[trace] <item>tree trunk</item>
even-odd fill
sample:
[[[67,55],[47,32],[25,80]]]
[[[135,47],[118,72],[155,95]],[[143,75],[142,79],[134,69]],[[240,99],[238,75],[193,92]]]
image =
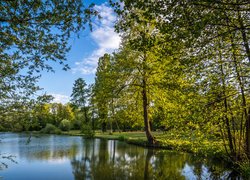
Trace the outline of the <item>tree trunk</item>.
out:
[[[245,96],[244,87],[244,82],[242,81],[240,72],[241,72],[240,66],[240,62],[238,65],[237,58],[237,51],[234,39],[235,38],[233,33],[230,33],[230,38],[232,50],[234,66],[237,77],[237,80],[239,84],[242,100],[243,114],[244,112],[245,117],[246,125],[247,126],[248,117],[246,100]],[[238,10],[238,21],[240,25],[240,30],[242,37],[242,39],[246,52],[249,62],[250,62],[250,58],[249,45],[247,41],[247,38],[244,25],[240,12]],[[238,151],[238,155],[237,152],[237,150],[235,146],[236,160],[240,154],[241,140],[241,138],[243,133],[244,133],[242,128],[240,130],[240,135],[238,143],[239,143]],[[230,27],[229,19],[227,17],[227,29],[229,33],[232,30],[228,27]],[[246,136],[246,147],[250,146],[248,145],[249,141],[247,135]],[[242,119],[240,123],[242,127],[243,121],[243,116]],[[246,152],[250,152],[249,151],[249,150],[250,149],[246,148]],[[247,134],[248,129],[246,126],[246,134]],[[248,154],[250,153],[246,153]]]
[[[250,63],[250,50],[248,41],[246,32],[246,28],[243,22],[240,12],[238,10],[238,18],[240,25],[241,33],[245,50],[249,63]],[[250,106],[248,109],[248,114],[246,118],[246,124],[245,122],[246,130],[246,153],[249,159],[250,157],[250,113],[249,115]],[[246,106],[245,108],[247,108]]]
[[[247,122],[249,118],[248,116],[247,109],[246,96],[245,98],[244,84],[241,78],[240,69],[240,65],[238,65],[236,57],[236,53],[235,44],[233,38],[233,36],[231,36],[231,44],[233,51],[233,57],[234,65],[237,77],[238,82],[239,84],[242,100],[242,104],[245,117],[245,118]],[[241,140],[242,130],[242,128],[240,132],[239,145],[239,152],[240,154],[240,149],[241,143],[240,145]],[[241,124],[243,124],[243,120],[242,118]],[[249,152],[249,149],[246,151]],[[248,143],[248,140],[247,141]]]
[[[112,118],[110,116],[109,118],[110,130],[110,134],[114,133],[113,132],[112,122]]]
[[[142,92],[143,108],[143,113],[144,123],[145,131],[148,142],[150,145],[154,145],[155,143],[155,139],[152,134],[151,131],[151,129],[148,114],[149,103],[148,103],[147,86],[146,68],[146,62],[147,58],[146,55],[146,51],[144,51],[144,55],[142,67],[143,67],[142,82]]]
[[[87,111],[87,107],[84,106],[84,108],[83,106],[84,110],[85,122],[88,123],[88,118]]]
[[[112,110],[112,121],[116,123],[116,127],[117,127],[119,133],[121,133],[121,131],[118,124],[117,120],[114,119],[115,112],[114,105],[114,101],[112,97],[112,108],[111,106]]]
[[[102,131],[103,133],[106,132],[107,127],[105,126],[107,126],[106,123],[107,122],[102,122]]]
[[[228,105],[226,93],[225,76],[224,74],[222,62],[220,65],[221,77],[221,79],[223,87],[223,94],[224,98],[223,103],[224,103],[225,121],[227,133],[227,136],[229,144],[230,153],[231,153],[230,155],[234,157],[235,155],[234,147],[233,145],[233,141],[230,125],[229,119],[227,114],[228,112]],[[222,59],[221,56],[221,52],[220,55],[220,60]]]
[[[250,64],[250,50],[248,41],[246,31],[246,27],[244,25],[242,18],[240,14],[240,12],[238,12],[238,17],[240,25],[241,33],[243,41],[243,42],[245,49],[246,54],[249,62]]]
[[[248,112],[248,116],[246,120],[246,153],[248,157],[249,159],[250,157],[250,112],[249,114],[250,110],[250,108],[249,106]]]
[[[147,139],[149,144],[153,145],[155,143],[155,139],[152,134],[151,131],[150,124],[148,116],[148,106],[149,108],[148,101],[147,93],[146,82],[144,78],[143,81],[142,91],[143,105],[143,111],[144,123],[146,135]]]

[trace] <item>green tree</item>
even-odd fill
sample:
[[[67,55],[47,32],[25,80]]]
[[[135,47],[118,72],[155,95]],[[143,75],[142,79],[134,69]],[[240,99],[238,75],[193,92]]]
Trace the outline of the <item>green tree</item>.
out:
[[[148,141],[151,145],[155,143],[155,139],[151,133],[152,123],[152,119],[151,117],[155,108],[154,107],[159,99],[160,88],[161,80],[165,78],[166,79],[167,74],[167,70],[166,66],[171,62],[178,66],[178,60],[176,64],[172,59],[176,58],[175,56],[169,57],[163,56],[161,51],[162,47],[166,48],[165,53],[174,53],[175,47],[168,46],[172,44],[165,43],[166,39],[164,37],[159,31],[156,26],[157,17],[152,18],[148,18],[143,14],[147,11],[136,6],[131,6],[130,3],[135,4],[132,2],[127,3],[125,0],[125,6],[123,11],[117,11],[120,16],[121,20],[117,23],[116,27],[117,31],[123,33],[123,46],[121,49],[122,59],[127,59],[119,66],[124,67],[125,63],[129,64],[128,69],[126,69],[130,71],[127,76],[126,85],[133,89],[135,95],[142,99],[139,101],[141,104],[142,110],[145,130]],[[135,2],[136,4],[141,2]]]
[[[67,64],[65,64],[66,54],[70,49],[68,42],[70,37],[74,34],[84,29],[84,25],[89,23],[91,26],[91,19],[92,15],[97,15],[93,4],[86,8],[81,0],[60,1],[50,0],[12,1],[4,0],[0,2],[0,76],[0,101],[1,105],[6,105],[12,101],[20,100],[24,100],[39,89],[36,85],[41,70],[53,71],[53,70],[49,63],[55,61],[63,65],[63,69],[67,70],[69,68]]]
[[[124,7],[117,3],[113,3],[121,20],[117,25],[117,31],[125,33],[135,27],[135,25],[145,25],[145,22],[153,22],[155,28],[162,36],[165,41],[170,43],[162,43],[160,50],[163,57],[174,57],[178,53],[177,62],[184,62],[185,68],[181,70],[187,75],[180,79],[187,80],[191,83],[194,96],[190,96],[187,94],[173,99],[175,106],[170,106],[175,114],[183,108],[176,108],[179,103],[187,101],[191,108],[183,106],[187,113],[178,113],[182,115],[192,117],[188,120],[197,119],[194,126],[200,126],[200,124],[213,124],[212,128],[208,128],[210,132],[220,130],[225,143],[225,147],[228,152],[229,157],[235,160],[242,158],[242,146],[245,154],[250,155],[250,140],[249,95],[248,91],[249,81],[247,78],[249,73],[249,21],[249,2],[244,0],[240,1],[211,1],[207,0],[197,1],[167,1],[140,1],[122,0]],[[145,43],[139,43],[139,47],[145,48],[145,44],[152,42],[148,37],[145,41],[137,41],[135,35],[135,42],[147,42]],[[171,91],[171,96],[176,97],[178,93]],[[173,48],[180,46],[179,49],[172,51],[169,46]],[[191,97],[195,97],[194,101],[190,100]],[[178,88],[178,90],[185,90],[184,88]],[[187,124],[184,120],[180,122]],[[190,116],[190,111],[194,116]],[[181,120],[186,117],[180,117]]]
[[[108,100],[109,95],[108,86],[109,85],[111,84],[107,84],[108,80],[107,77],[108,69],[110,66],[110,55],[106,54],[104,56],[99,58],[98,63],[97,70],[95,76],[95,83],[93,87],[93,92],[92,101],[94,105],[96,108],[98,118],[101,124],[101,127],[103,132],[106,131],[108,118],[108,104],[109,98]]]
[[[76,109],[78,109],[82,112],[84,113],[84,121],[87,123],[89,123],[89,114],[88,116],[89,110],[88,104],[89,96],[89,88],[87,86],[86,82],[81,78],[80,78],[76,80],[73,86],[73,88],[71,96],[71,101],[72,105],[76,107]]]
[[[113,130],[113,124],[115,123],[118,130],[120,130],[117,120],[116,118],[115,120],[115,115],[117,110],[116,108],[117,104],[118,92],[120,88],[121,82],[120,84],[121,77],[117,71],[116,70],[115,60],[113,56],[108,54],[104,54],[103,56],[99,58],[97,70],[95,79],[95,83],[93,87],[93,102],[96,107],[99,120],[102,124],[102,128],[104,131],[107,122],[108,123],[110,128],[110,130],[111,134]]]

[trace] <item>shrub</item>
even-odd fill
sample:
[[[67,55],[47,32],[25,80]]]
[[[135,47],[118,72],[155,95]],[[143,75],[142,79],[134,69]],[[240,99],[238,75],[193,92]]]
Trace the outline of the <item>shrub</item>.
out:
[[[6,130],[1,124],[0,127],[0,132],[4,132]]]
[[[127,137],[123,135],[120,135],[118,138],[118,140],[123,141],[127,140]]]
[[[246,179],[250,177],[250,164],[249,160],[245,160],[245,161],[238,163],[240,170],[241,173],[243,177],[247,178]]]
[[[15,123],[12,129],[13,132],[22,132],[23,131],[23,127],[20,123],[16,123],[16,125]]]
[[[65,119],[63,119],[60,124],[59,127],[62,131],[69,131],[71,128],[71,122],[69,120]]]
[[[51,124],[46,124],[45,128],[44,128],[39,132],[46,134],[61,134],[61,130],[59,129],[55,126]]]
[[[90,138],[94,137],[94,132],[89,124],[86,124],[82,126],[81,131],[86,137]]]

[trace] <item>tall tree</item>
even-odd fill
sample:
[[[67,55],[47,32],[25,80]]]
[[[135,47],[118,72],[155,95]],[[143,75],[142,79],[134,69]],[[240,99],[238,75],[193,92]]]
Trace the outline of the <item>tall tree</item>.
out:
[[[170,48],[170,44],[166,43],[170,39],[165,39],[163,34],[160,33],[158,28],[156,27],[157,17],[149,18],[143,14],[148,13],[145,9],[137,7],[137,3],[139,4],[143,2],[138,2],[124,1],[125,3],[124,9],[116,11],[120,17],[120,21],[116,25],[116,30],[123,34],[124,47],[120,48],[125,52],[131,55],[131,57],[125,55],[123,58],[125,57],[131,65],[130,71],[131,71],[130,79],[127,79],[127,85],[136,87],[137,91],[139,91],[141,95],[141,104],[143,112],[144,125],[147,138],[149,143],[153,145],[156,141],[151,132],[152,121],[150,115],[156,102],[160,87],[160,83],[161,79],[165,78],[167,72],[164,66],[170,63],[175,56],[169,58],[160,54],[162,48],[168,49],[163,53],[168,54],[173,53],[176,49],[173,47]]]
[[[84,111],[84,119],[87,124],[89,122],[88,113],[88,108],[89,92],[89,88],[88,88],[86,83],[84,79],[80,78],[78,78],[75,82],[73,86],[73,88],[71,96],[71,102],[75,107],[80,109],[83,113]]]
[[[102,129],[102,131],[106,131],[106,128],[108,120],[110,121],[110,126],[111,132],[112,134],[112,123],[109,118],[109,108],[108,104],[110,99],[110,91],[108,90],[112,89],[112,88],[114,84],[109,83],[110,79],[108,78],[111,65],[111,56],[108,54],[104,54],[102,58],[101,56],[98,61],[98,65],[97,70],[95,76],[95,83],[93,89],[93,101],[96,107],[97,111],[98,118],[101,123]]]
[[[118,32],[121,32],[126,35],[134,31],[138,34],[133,34],[127,41],[134,45],[132,49],[142,52],[148,52],[152,53],[152,49],[148,48],[155,45],[155,39],[147,37],[149,27],[153,24],[155,31],[166,41],[160,41],[157,51],[161,51],[161,58],[165,61],[169,58],[176,59],[170,63],[176,62],[177,67],[184,65],[180,70],[185,72],[185,76],[179,78],[192,84],[190,89],[183,88],[183,84],[178,90],[192,91],[197,99],[192,102],[189,96],[183,96],[185,100],[190,103],[193,109],[185,114],[191,117],[190,112],[195,115],[199,123],[206,122],[212,123],[216,127],[220,127],[221,134],[225,141],[225,148],[229,150],[229,155],[234,161],[242,157],[242,146],[248,157],[250,153],[250,130],[249,126],[250,122],[249,109],[249,82],[248,78],[249,74],[249,16],[250,4],[247,0],[213,1],[206,0],[198,1],[171,0],[159,1],[150,0],[146,1],[134,0],[121,0],[123,7],[118,2],[113,3],[120,18],[116,26]],[[176,83],[165,82],[165,87],[176,86]],[[182,96],[176,98],[174,103],[181,102]],[[176,90],[171,92],[171,96],[177,95]],[[193,104],[195,102],[203,108],[198,108]],[[165,66],[164,70],[169,70],[169,66]],[[166,75],[165,79],[169,79]],[[187,107],[183,109],[191,109]],[[186,119],[182,117],[179,119]]]

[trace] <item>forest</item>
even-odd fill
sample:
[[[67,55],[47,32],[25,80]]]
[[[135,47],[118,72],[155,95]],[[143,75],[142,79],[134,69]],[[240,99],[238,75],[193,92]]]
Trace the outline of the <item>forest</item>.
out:
[[[78,32],[91,25],[91,16],[98,16],[92,5],[82,11],[78,8],[79,2],[75,0],[71,10],[61,8],[47,14],[40,14],[40,19],[25,17],[9,17],[5,19],[0,16],[0,37],[1,41],[0,58],[0,130],[17,132],[28,131],[40,131],[46,133],[58,133],[76,130],[80,130],[82,134],[92,137],[98,132],[107,132],[111,135],[115,132],[144,131],[146,136],[144,143],[148,146],[159,146],[196,153],[217,155],[239,166],[250,174],[250,93],[249,89],[250,81],[250,3],[246,0],[219,0],[213,1],[207,0],[195,1],[173,0],[122,0],[118,2],[110,1],[110,5],[114,10],[118,18],[115,25],[116,32],[120,34],[122,41],[118,50],[110,54],[104,54],[99,60],[95,75],[95,83],[88,85],[82,77],[76,80],[72,87],[71,101],[67,104],[52,103],[53,97],[47,94],[37,97],[33,96],[40,88],[36,86],[36,82],[40,75],[41,70],[53,71],[46,60],[56,61],[66,69],[70,68],[65,63],[65,55],[69,49],[66,42],[72,33]],[[59,29],[57,34],[47,26],[51,22]],[[53,13],[63,15],[49,21],[45,18],[52,17]],[[0,8],[7,4],[7,1],[2,1]],[[21,11],[16,5],[12,4],[13,8]],[[34,9],[39,8],[42,4],[37,4]],[[29,5],[23,7],[28,12]],[[80,10],[75,15],[74,9]],[[70,14],[65,18],[64,13]]]

